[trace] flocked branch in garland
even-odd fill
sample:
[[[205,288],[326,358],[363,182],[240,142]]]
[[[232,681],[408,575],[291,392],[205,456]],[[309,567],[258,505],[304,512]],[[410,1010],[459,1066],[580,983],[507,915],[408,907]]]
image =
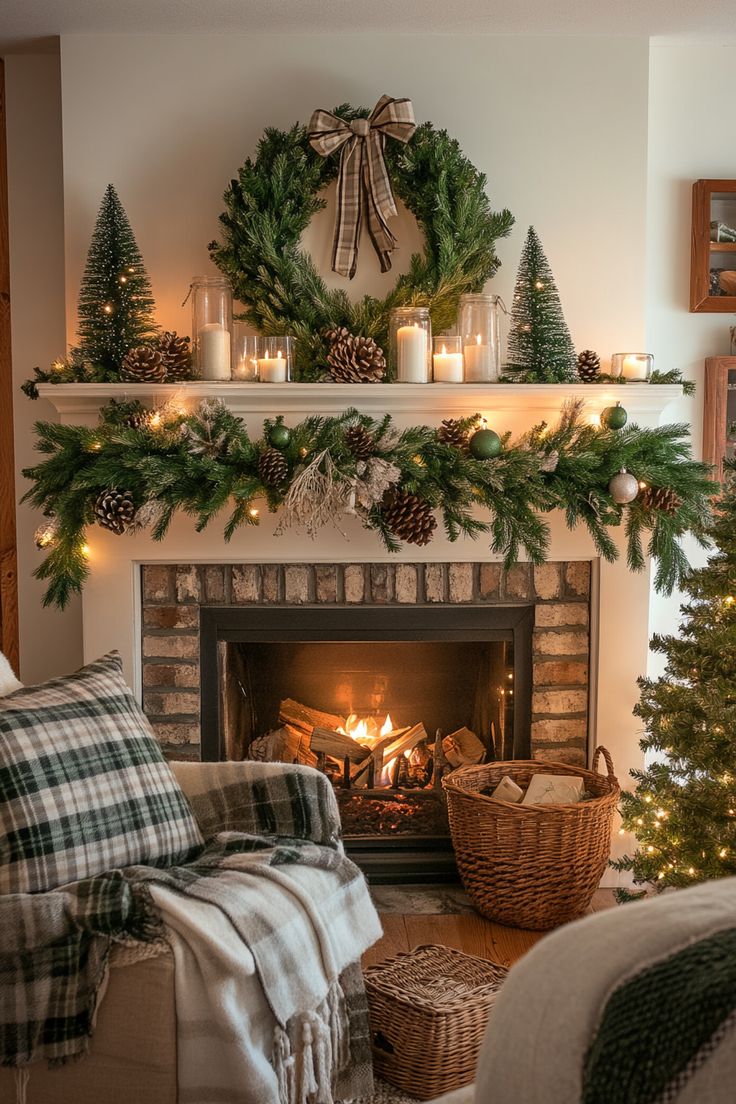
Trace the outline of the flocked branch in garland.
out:
[[[374,339],[381,348],[387,348],[389,310],[395,306],[428,305],[436,333],[454,326],[460,294],[480,291],[499,266],[494,243],[509,233],[514,222],[510,211],[493,212],[486,191],[486,178],[471,163],[448,133],[424,122],[407,144],[387,142],[385,157],[395,194],[416,218],[425,238],[424,253],[412,255],[409,268],[383,301],[367,295],[354,304],[344,290],[328,290],[311,257],[299,248],[301,236],[315,214],[325,206],[323,191],[338,175],[338,158],[323,158],[310,147],[306,126],[297,124],[288,131],[266,129],[254,160],[248,158],[225,193],[226,210],[221,216],[223,241],[210,244],[211,258],[229,279],[236,300],[245,305],[245,317],[261,334],[293,334],[297,342],[297,379],[314,380],[327,373],[328,332],[345,329],[352,334]],[[334,109],[334,114],[348,122],[368,117],[369,111],[344,104]]]
[[[688,565],[678,539],[688,531],[702,544],[710,518],[710,497],[715,489],[706,466],[691,460],[687,425],[669,425],[653,429],[593,427],[581,414],[581,403],[566,404],[556,427],[536,426],[514,443],[478,425],[478,417],[446,421],[439,429],[421,425],[398,432],[388,414],[379,422],[352,409],[335,418],[311,417],[290,429],[280,419],[265,421],[263,437],[252,441],[244,424],[218,400],[206,400],[190,415],[171,410],[145,411],[139,403],[109,403],[97,427],[37,423],[38,448],[47,458],[23,474],[34,483],[25,497],[49,519],[37,534],[37,543],[49,551],[35,575],[50,582],[44,600],[63,607],[73,592],[80,590],[89,570],[83,549],[86,527],[96,522],[119,534],[132,527],[150,528],[155,539],[162,539],[177,510],[194,517],[200,531],[221,511],[229,510],[224,536],[229,540],[241,525],[258,524],[258,499],[265,497],[269,510],[281,512],[280,528],[302,524],[308,531],[352,513],[393,552],[402,541],[422,545],[431,540],[440,515],[448,539],[489,533],[491,549],[511,566],[523,552],[534,563],[544,562],[550,531],[541,514],[561,508],[570,528],[585,524],[600,555],[611,561],[618,555],[610,530],[625,524],[629,564],[634,571],[644,567],[643,539],[656,562],[656,587],[668,593],[681,579]],[[622,468],[665,495],[640,496],[624,509],[614,501],[609,485]]]

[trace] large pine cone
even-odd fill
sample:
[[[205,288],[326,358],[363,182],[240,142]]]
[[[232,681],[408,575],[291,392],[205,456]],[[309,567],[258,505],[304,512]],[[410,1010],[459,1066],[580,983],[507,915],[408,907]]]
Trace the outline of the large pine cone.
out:
[[[192,357],[189,337],[177,335],[176,331],[165,331],[158,340],[158,350],[162,355],[167,381],[175,382],[193,379]]]
[[[288,480],[289,472],[288,463],[283,454],[279,449],[271,447],[265,450],[259,460],[259,474],[264,485],[277,489],[282,489]]]
[[[133,520],[136,511],[132,493],[128,491],[119,491],[115,489],[109,489],[100,493],[95,504],[95,512],[97,524],[119,535],[123,534]]]
[[[138,346],[128,351],[123,359],[120,374],[123,381],[136,383],[157,382],[163,382],[166,376],[166,370],[162,353],[157,349],[147,346]]]
[[[594,381],[600,371],[601,364],[599,355],[592,350],[584,350],[578,355],[577,362],[577,373],[580,380],[584,382],[590,382]]]
[[[682,500],[673,489],[665,487],[647,487],[640,493],[639,500],[643,508],[647,510],[656,510],[672,516],[682,505]]]
[[[468,432],[459,419],[445,419],[437,431],[437,438],[440,443],[457,448],[464,452],[468,452]]]
[[[398,538],[408,543],[423,546],[429,543],[437,526],[437,521],[429,504],[418,496],[398,488],[391,488],[386,493],[383,500],[383,515],[388,528]]]
[[[345,434],[345,443],[353,457],[357,460],[366,460],[375,455],[376,447],[374,439],[370,432],[361,425],[357,424],[346,429]]]
[[[372,338],[352,334],[344,326],[325,334],[330,346],[327,357],[330,373],[334,381],[344,383],[378,382],[385,376],[386,362],[383,350]]]

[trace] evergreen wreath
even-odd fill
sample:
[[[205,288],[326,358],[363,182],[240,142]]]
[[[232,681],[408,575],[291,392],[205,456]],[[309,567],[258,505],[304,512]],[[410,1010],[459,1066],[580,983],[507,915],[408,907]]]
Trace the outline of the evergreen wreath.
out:
[[[211,257],[232,285],[234,297],[245,306],[244,319],[265,335],[292,334],[296,339],[296,378],[308,382],[327,373],[328,332],[343,328],[387,348],[389,311],[396,306],[419,305],[429,307],[435,333],[454,325],[460,294],[480,291],[499,266],[494,243],[509,233],[514,221],[510,211],[493,212],[486,191],[486,179],[463,154],[457,141],[428,122],[418,127],[409,143],[388,142],[384,153],[395,194],[414,215],[425,237],[424,253],[412,255],[409,270],[383,300],[368,296],[353,304],[344,290],[328,290],[311,257],[300,248],[300,237],[317,211],[326,205],[321,193],[338,175],[338,157],[323,158],[310,147],[306,127],[298,123],[288,130],[266,129],[254,160],[248,158],[225,193],[226,211],[220,216],[224,241],[209,243]],[[344,104],[333,111],[347,122],[369,116],[369,110]]]
[[[477,459],[467,445],[479,426],[476,415],[437,427],[421,425],[398,432],[388,414],[380,422],[351,409],[336,417],[309,417],[294,427],[285,427],[282,417],[265,421],[263,437],[252,441],[243,422],[216,399],[206,399],[189,415],[168,408],[147,412],[139,402],[111,403],[102,410],[98,427],[37,423],[38,448],[47,458],[23,473],[33,484],[25,496],[48,520],[36,543],[49,553],[34,574],[50,582],[43,601],[63,607],[88,576],[84,530],[97,521],[96,507],[100,499],[125,505],[122,529],[149,528],[155,540],[163,540],[173,516],[179,509],[195,519],[200,531],[223,509],[231,510],[223,532],[228,541],[240,526],[258,523],[257,499],[265,498],[269,509],[280,514],[279,532],[294,524],[311,532],[348,514],[357,515],[364,527],[378,533],[389,551],[398,551],[401,539],[420,545],[431,539],[436,523],[430,511],[439,512],[447,539],[490,533],[492,551],[503,556],[507,568],[517,561],[522,549],[532,563],[544,563],[549,541],[549,527],[540,515],[561,508],[569,528],[585,524],[601,557],[613,562],[619,553],[609,530],[625,523],[629,567],[639,571],[645,564],[642,540],[648,533],[648,552],[657,563],[655,586],[666,594],[682,581],[689,565],[678,540],[688,531],[705,546],[715,488],[707,466],[691,459],[687,424],[615,430],[593,427],[583,416],[581,402],[567,402],[555,427],[540,423],[512,444],[505,434],[502,451],[492,459]],[[670,488],[672,501],[666,510],[638,500],[623,508],[613,501],[608,483],[623,467],[653,487]]]

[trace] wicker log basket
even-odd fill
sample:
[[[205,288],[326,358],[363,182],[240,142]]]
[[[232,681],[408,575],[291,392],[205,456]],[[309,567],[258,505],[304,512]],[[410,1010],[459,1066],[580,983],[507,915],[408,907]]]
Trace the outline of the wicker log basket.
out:
[[[470,900],[481,914],[504,925],[535,930],[546,930],[582,915],[590,904],[610,854],[612,818],[621,793],[609,752],[600,746],[594,752],[592,771],[563,763],[532,760],[505,761],[461,768],[447,775],[442,782],[448,801],[448,816],[459,871]],[[494,788],[506,774],[524,789],[533,775],[543,773],[583,777],[587,798],[577,803],[560,805],[521,805],[490,798],[478,791]],[[600,755],[606,761],[607,777],[596,771]]]

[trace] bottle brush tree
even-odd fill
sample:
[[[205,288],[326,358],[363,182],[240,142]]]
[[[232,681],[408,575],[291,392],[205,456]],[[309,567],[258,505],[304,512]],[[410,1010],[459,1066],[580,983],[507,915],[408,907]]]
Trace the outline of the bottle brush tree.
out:
[[[732,464],[711,535],[716,550],[704,568],[692,571],[684,584],[689,601],[681,607],[683,619],[678,636],[654,636],[651,648],[667,657],[665,674],[656,680],[640,678],[641,697],[635,711],[647,728],[640,747],[647,753],[656,753],[648,768],[632,773],[638,784],[636,792],[622,794],[623,826],[637,835],[637,851],[614,864],[618,869],[632,871],[636,885],[652,884],[658,890],[736,874],[736,462]],[[635,895],[623,889],[619,897],[629,899]]]
[[[510,322],[506,371],[513,381],[553,383],[576,382],[577,357],[565,319],[552,272],[535,229],[530,226],[521,258],[514,291]]]
[[[78,346],[74,351],[74,358],[93,364],[97,378],[117,379],[124,354],[131,348],[151,340],[157,331],[154,319],[154,303],[149,279],[129,221],[114,187],[111,183],[105,192],[92,236],[80,289],[78,308]]]

